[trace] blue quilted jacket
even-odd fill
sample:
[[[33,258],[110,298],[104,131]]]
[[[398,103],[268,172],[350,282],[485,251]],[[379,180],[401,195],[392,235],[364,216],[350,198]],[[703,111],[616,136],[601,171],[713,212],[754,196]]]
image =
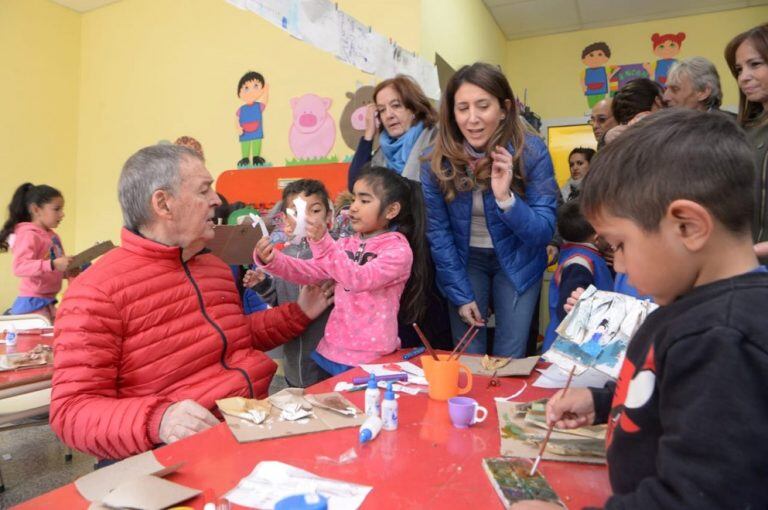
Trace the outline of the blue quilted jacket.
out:
[[[482,194],[487,225],[499,263],[520,294],[540,280],[546,267],[546,245],[552,238],[555,227],[558,188],[556,184],[552,162],[546,146],[540,138],[527,134],[524,151],[525,199],[517,195],[514,205],[505,212],[499,208],[490,189]],[[460,192],[450,204],[447,204],[428,160],[422,164],[421,178],[427,216],[427,235],[436,269],[436,280],[441,291],[452,304],[459,306],[476,300],[467,273],[471,223],[472,191]],[[514,149],[511,145],[507,149],[513,153]]]

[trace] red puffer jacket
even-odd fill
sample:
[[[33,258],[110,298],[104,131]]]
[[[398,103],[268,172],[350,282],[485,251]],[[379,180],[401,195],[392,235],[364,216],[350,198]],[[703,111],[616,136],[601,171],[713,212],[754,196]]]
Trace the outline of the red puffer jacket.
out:
[[[56,317],[54,347],[55,357],[50,422],[53,429],[66,445],[102,458],[118,459],[149,450],[159,443],[159,427],[163,414],[170,404],[190,398],[212,411],[216,399],[232,396],[264,398],[277,366],[263,353],[300,334],[310,321],[295,302],[245,317],[229,266],[213,255],[200,254],[183,263],[180,248],[164,246],[123,229],[121,247],[111,251],[81,275],[69,286]]]

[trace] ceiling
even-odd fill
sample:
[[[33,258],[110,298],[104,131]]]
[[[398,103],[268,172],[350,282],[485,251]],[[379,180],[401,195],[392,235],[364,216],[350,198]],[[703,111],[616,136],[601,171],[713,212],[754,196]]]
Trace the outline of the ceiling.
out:
[[[768,4],[768,0],[482,0],[509,41],[510,40],[587,29],[713,12]],[[755,20],[756,24],[763,20]]]
[[[118,1],[120,0],[52,0],[53,2],[81,13],[87,12]]]

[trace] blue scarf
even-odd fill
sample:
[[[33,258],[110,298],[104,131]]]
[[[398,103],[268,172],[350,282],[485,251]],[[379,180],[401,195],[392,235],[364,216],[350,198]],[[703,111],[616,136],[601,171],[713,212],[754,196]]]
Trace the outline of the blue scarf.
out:
[[[381,132],[379,140],[381,149],[387,162],[387,167],[395,171],[401,175],[412,149],[424,128],[423,121],[411,126],[404,134],[397,138],[393,138],[384,130]]]

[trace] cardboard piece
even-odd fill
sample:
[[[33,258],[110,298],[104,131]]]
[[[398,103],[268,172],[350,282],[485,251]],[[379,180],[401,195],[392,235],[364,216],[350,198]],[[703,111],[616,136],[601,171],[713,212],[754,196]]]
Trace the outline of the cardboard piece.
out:
[[[249,223],[245,223],[240,225],[220,225],[214,226],[215,237],[206,246],[212,253],[220,258],[229,265],[248,265],[253,263],[253,254],[257,241],[261,238],[263,234],[261,229]]]
[[[529,376],[539,360],[539,355],[525,358],[512,360],[496,372],[496,377],[523,376]],[[482,365],[482,357],[476,356],[462,355],[458,361],[463,364],[475,375],[492,376],[494,370],[486,370]]]
[[[181,464],[166,467],[158,462],[151,450],[84,475],[75,481],[75,485],[79,493],[86,499],[92,502],[100,501],[112,490],[122,482],[146,475],[164,476],[177,470]]]
[[[33,359],[30,357],[29,352],[24,353],[13,353],[2,355],[0,355],[0,371],[18,370],[28,368],[36,368],[53,362],[53,356],[51,352],[43,352]]]
[[[102,503],[108,507],[117,508],[127,508],[145,510],[161,510],[196,496],[203,491],[194,489],[150,475],[142,475],[122,483],[102,499]]]
[[[366,418],[362,411],[337,392],[331,392],[312,396],[322,402],[338,402],[346,408],[353,408],[356,414],[352,416],[347,416],[335,411],[318,406],[312,407],[311,416],[294,421],[283,420],[279,419],[283,411],[274,402],[269,416],[264,423],[256,424],[249,420],[230,415],[224,414],[225,420],[236,440],[241,443],[332,430],[362,425]]]
[[[537,456],[540,448],[539,442],[543,440],[546,433],[546,428],[532,425],[525,420],[526,410],[530,407],[528,402],[518,402],[496,401],[501,440],[500,454],[506,457],[517,457],[533,459]],[[546,449],[543,454],[541,459],[568,462],[576,462],[594,464],[605,464],[605,440],[590,438],[588,433],[577,434],[561,432],[555,429],[552,433]],[[590,456],[560,455],[552,452],[550,448],[569,442],[574,445],[582,442],[601,443],[603,457]],[[606,425],[589,427],[589,429],[598,429]]]
[[[116,247],[111,240],[97,243],[97,244],[73,256],[73,257],[69,265],[67,266],[66,271],[70,271],[80,267],[92,261]]]

